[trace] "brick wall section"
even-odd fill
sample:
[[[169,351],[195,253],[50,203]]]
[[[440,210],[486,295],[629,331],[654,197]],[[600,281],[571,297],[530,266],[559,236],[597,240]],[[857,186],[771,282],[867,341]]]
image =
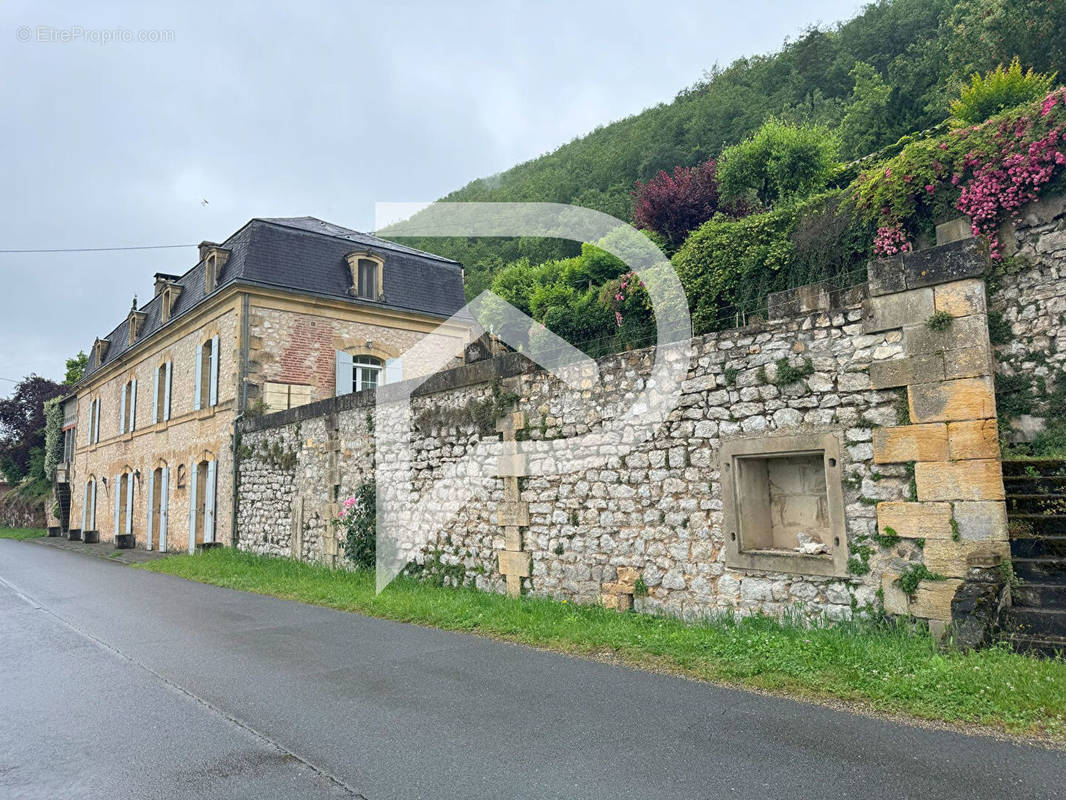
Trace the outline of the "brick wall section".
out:
[[[249,317],[249,372],[250,396],[255,397],[258,389],[268,381],[312,386],[311,399],[315,401],[334,396],[335,390],[335,354],[337,350],[372,355],[383,360],[399,356],[423,337],[424,333],[397,322],[395,327],[347,319],[329,311],[297,311],[253,305]],[[405,378],[418,374],[418,365],[404,361]]]

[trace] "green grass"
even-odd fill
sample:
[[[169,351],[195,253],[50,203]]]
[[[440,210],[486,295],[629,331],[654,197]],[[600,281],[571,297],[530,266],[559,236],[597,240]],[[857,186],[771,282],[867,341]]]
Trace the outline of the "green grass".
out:
[[[41,529],[22,529],[0,528],[0,538],[22,540],[42,537],[47,535],[47,530]]]
[[[946,722],[983,724],[1018,734],[1066,740],[1066,660],[1034,660],[1001,648],[968,653],[937,650],[928,635],[907,626],[865,621],[810,628],[760,617],[738,620],[727,617],[696,623],[638,614],[621,614],[596,607],[529,597],[513,598],[466,589],[436,588],[405,578],[396,579],[381,595],[374,595],[374,573],[337,571],[284,559],[256,556],[226,548],[193,555],[179,555],[143,564],[137,568],[177,575],[192,580],[406,622],[480,634],[575,654],[612,657],[637,667],[664,669],[707,681],[721,681],[813,699],[836,699],[875,710]]]

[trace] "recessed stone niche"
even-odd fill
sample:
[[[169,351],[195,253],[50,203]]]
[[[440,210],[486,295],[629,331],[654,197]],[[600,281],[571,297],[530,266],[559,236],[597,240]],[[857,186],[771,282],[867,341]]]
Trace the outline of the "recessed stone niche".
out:
[[[819,575],[842,575],[846,573],[847,550],[841,481],[840,444],[835,433],[795,436],[773,436],[735,440],[723,444],[720,454],[723,494],[727,564],[733,568]]]

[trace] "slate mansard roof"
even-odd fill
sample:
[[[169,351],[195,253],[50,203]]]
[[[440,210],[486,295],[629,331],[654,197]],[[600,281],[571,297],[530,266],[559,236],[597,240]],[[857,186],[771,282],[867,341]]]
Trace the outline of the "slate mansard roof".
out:
[[[443,319],[452,315],[466,304],[460,263],[310,217],[288,218],[255,218],[218,246],[231,252],[217,278],[216,292],[231,284],[245,284],[341,299],[370,308],[382,308],[419,313]],[[384,258],[383,286],[384,302],[365,301],[351,295],[352,275],[345,257],[355,251],[368,251]],[[172,310],[169,325],[205,299],[205,269],[203,261],[173,281],[183,288]],[[102,363],[96,363],[96,353],[91,351],[86,377],[129,351],[128,318],[104,338],[109,344]],[[157,295],[137,309],[146,315],[133,347],[162,328],[161,297]]]

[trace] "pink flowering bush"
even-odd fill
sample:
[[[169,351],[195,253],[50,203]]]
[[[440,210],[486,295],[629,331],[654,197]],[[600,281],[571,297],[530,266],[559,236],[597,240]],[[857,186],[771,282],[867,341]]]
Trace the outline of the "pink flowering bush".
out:
[[[919,227],[956,211],[971,217],[973,233],[989,237],[993,258],[1001,258],[996,232],[999,226],[1025,204],[1037,198],[1042,190],[1061,175],[1066,164],[1063,142],[1066,131],[1066,86],[1029,105],[1017,108],[973,126],[956,129],[941,137],[913,142],[888,163],[862,173],[851,188],[850,200],[860,215],[877,226],[873,252],[883,257],[907,250]]]
[[[361,485],[355,495],[342,501],[338,518],[333,521],[334,525],[342,530],[344,535],[343,545],[346,556],[353,565],[363,568],[374,568],[376,560],[376,487],[372,481]]]

